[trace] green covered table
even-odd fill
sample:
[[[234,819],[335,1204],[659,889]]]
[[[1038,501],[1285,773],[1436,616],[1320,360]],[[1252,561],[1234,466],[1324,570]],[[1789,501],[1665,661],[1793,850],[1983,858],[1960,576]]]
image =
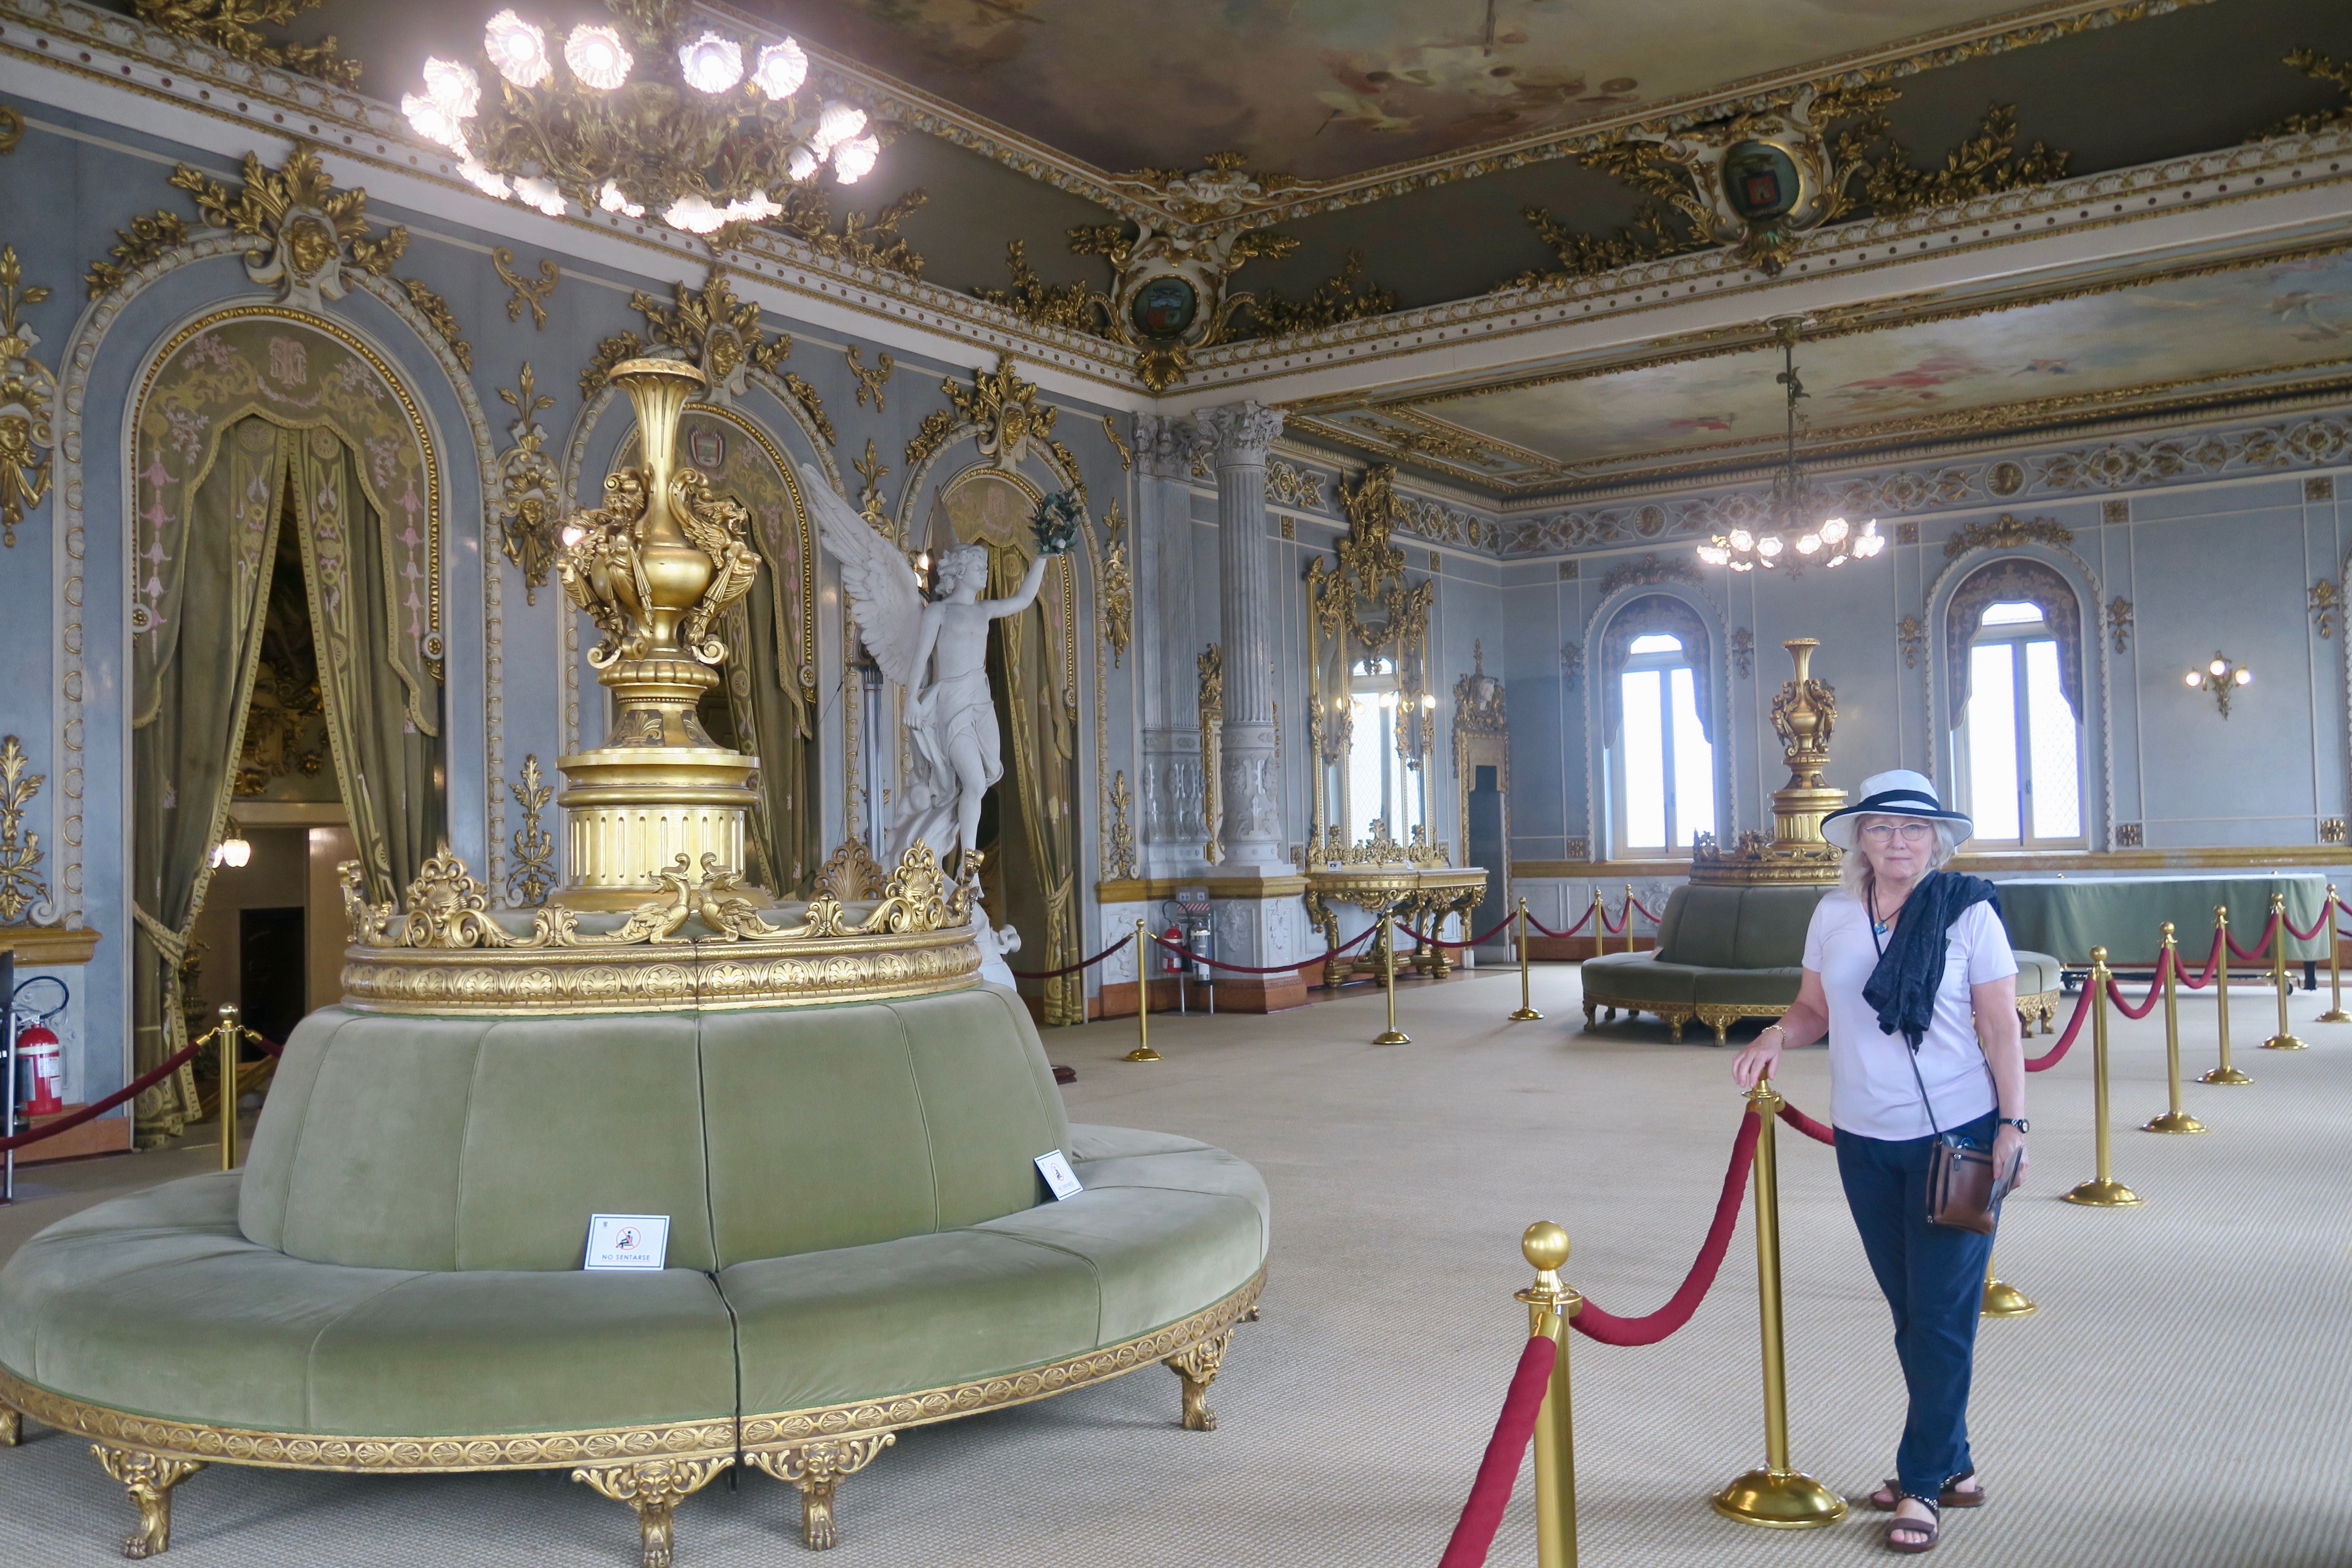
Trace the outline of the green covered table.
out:
[[[2172,921],[2184,963],[2199,969],[2210,944],[2216,906],[2227,906],[2233,940],[2250,951],[2262,937],[2273,891],[2283,893],[2288,923],[2305,931],[2320,921],[2327,879],[2320,874],[2263,874],[2240,871],[2217,874],[2096,879],[2057,878],[2004,880],[1997,883],[2005,923],[2014,945],[2053,954],[2070,967],[2087,966],[2092,946],[2105,946],[2112,965],[2152,966],[2158,952],[2161,922]],[[2288,937],[2285,952],[2292,962],[2326,960],[2329,952],[2325,930],[2308,942]]]

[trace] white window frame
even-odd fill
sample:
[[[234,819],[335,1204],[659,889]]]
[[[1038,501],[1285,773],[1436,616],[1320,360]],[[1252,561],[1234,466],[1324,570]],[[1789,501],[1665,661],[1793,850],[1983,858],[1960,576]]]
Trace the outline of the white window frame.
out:
[[[2090,826],[2088,727],[2080,712],[2067,711],[2075,734],[2077,817],[2082,832],[2068,837],[2042,837],[2033,833],[2034,781],[2032,775],[2030,700],[2024,647],[2029,643],[2057,641],[2045,615],[2038,615],[2034,621],[1981,626],[1968,645],[1971,658],[1975,648],[2001,643],[2011,646],[2012,719],[2018,771],[2019,836],[2014,838],[1994,838],[1979,834],[1971,842],[1984,847],[2012,848],[2022,852],[2088,849]],[[1963,703],[1961,723],[1953,730],[1953,772],[1962,809],[1979,820],[1969,746],[1969,703]]]
[[[1690,669],[1696,702],[1699,671],[1696,659],[1685,647],[1675,650],[1633,654],[1609,679],[1619,682],[1620,725],[1613,741],[1604,746],[1607,763],[1609,840],[1614,858],[1691,858],[1693,847],[1677,845],[1681,826],[1676,795],[1677,769],[1675,750],[1671,670]],[[1625,764],[1623,677],[1654,671],[1658,672],[1665,827],[1665,846],[1633,847],[1626,839],[1629,810]],[[1708,778],[1719,833],[1722,802],[1719,762],[1710,742]]]

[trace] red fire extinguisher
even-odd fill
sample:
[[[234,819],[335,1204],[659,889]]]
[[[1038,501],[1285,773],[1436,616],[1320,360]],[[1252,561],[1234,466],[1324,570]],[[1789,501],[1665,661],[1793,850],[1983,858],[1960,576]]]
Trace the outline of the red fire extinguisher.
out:
[[[1185,945],[1185,938],[1181,927],[1172,923],[1163,934],[1166,941],[1175,951],[1164,946],[1160,952],[1162,973],[1181,973],[1186,961],[1181,951]]]
[[[45,1026],[32,1025],[20,1028],[17,1038],[19,1056],[29,1067],[31,1094],[24,1110],[30,1116],[55,1115],[64,1110],[62,1054],[58,1037]]]

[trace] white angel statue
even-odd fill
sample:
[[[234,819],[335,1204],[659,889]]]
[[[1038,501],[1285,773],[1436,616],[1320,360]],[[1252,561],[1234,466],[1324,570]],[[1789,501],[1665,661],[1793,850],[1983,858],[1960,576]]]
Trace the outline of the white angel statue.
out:
[[[842,580],[863,643],[887,679],[908,689],[905,713],[913,762],[886,864],[893,864],[918,839],[928,844],[944,868],[951,847],[959,851],[958,875],[975,848],[983,795],[1003,773],[1001,739],[986,668],[988,624],[1027,609],[1034,601],[1054,550],[1042,548],[1013,595],[981,601],[988,573],[988,553],[977,545],[954,546],[941,552],[934,572],[939,597],[927,603],[915,570],[894,542],[879,534],[812,466],[803,464],[803,490],[812,500],[823,541],[840,565]],[[993,937],[1018,942],[1009,926]]]

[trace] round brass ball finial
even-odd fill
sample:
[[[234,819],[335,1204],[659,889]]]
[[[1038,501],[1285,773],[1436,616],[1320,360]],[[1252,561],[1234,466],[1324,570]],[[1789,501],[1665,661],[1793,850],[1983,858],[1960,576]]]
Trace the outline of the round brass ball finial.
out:
[[[1528,1226],[1522,1237],[1522,1253],[1527,1261],[1541,1272],[1556,1272],[1570,1255],[1570,1237],[1564,1228],[1552,1221],[1541,1221]]]

